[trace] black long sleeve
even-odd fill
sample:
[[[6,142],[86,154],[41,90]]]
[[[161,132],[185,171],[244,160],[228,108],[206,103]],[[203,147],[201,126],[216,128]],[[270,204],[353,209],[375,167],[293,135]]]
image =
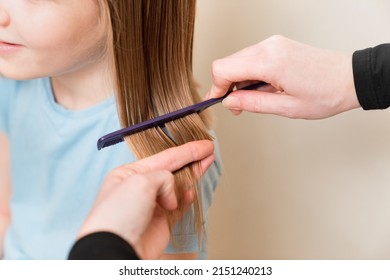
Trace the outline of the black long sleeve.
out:
[[[117,235],[109,232],[96,232],[98,233],[93,233],[82,238],[75,243],[70,252],[68,259],[73,260],[139,260],[139,258],[132,247],[123,239]]]
[[[390,107],[390,44],[383,44],[376,47],[357,51],[353,55],[353,68],[355,88],[360,105],[366,110],[377,109],[384,109]]]

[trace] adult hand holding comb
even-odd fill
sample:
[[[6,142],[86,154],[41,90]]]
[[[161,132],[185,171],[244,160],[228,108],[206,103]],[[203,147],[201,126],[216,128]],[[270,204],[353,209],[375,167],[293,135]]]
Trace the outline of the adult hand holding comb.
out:
[[[241,81],[260,80],[267,82],[270,86],[263,87],[258,91],[253,91],[238,90],[231,94],[223,101],[223,105],[235,114],[245,111],[267,114],[273,114],[291,118],[318,119],[329,117],[348,110],[360,107],[355,90],[352,57],[352,53],[344,53],[312,47],[280,36],[273,36],[263,41],[239,51],[233,55],[214,61],[212,69],[213,85],[206,98],[218,98],[224,95],[232,83],[237,83],[239,89]]]

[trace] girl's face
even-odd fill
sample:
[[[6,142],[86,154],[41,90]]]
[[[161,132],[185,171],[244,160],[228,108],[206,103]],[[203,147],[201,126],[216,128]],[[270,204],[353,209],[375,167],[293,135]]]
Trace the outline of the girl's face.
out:
[[[76,71],[81,71],[92,67],[102,60],[104,56],[107,37],[107,26],[102,19],[100,9],[97,0],[0,0],[0,74],[13,79],[29,79],[41,77],[66,75]]]

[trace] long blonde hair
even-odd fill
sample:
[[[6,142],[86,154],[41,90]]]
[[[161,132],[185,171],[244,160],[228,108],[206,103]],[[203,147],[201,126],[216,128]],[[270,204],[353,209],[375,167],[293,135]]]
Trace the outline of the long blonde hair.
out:
[[[159,115],[174,111],[193,104],[200,101],[192,71],[192,56],[196,0],[107,0],[109,15],[111,20],[112,30],[111,38],[112,44],[109,48],[114,56],[114,79],[118,104],[119,118],[123,127],[138,123]],[[212,139],[208,132],[210,118],[203,113],[201,115],[195,114],[186,117],[166,124],[166,131],[158,127],[127,137],[127,142],[138,158],[146,157],[168,148],[183,144],[190,141],[205,139]],[[177,211],[167,213],[171,229],[171,237],[173,237],[172,229],[176,223],[184,214],[184,197],[187,190],[191,190],[195,193],[194,208],[194,226],[199,238],[203,232],[202,208],[200,201],[200,195],[193,169],[198,165],[195,163],[180,170],[175,173],[176,191],[179,206]],[[174,243],[180,247],[181,240],[173,238]],[[179,223],[182,231],[184,225]]]

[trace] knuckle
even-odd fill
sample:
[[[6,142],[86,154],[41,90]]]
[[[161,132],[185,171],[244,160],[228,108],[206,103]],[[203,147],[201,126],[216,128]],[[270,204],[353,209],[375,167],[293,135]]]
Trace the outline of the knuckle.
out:
[[[136,175],[136,174],[140,174],[145,172],[142,167],[138,165],[135,163],[131,164],[125,164],[121,166],[117,167],[113,169],[107,174],[106,179],[112,181],[124,180],[129,177]]]
[[[211,67],[212,69],[212,75],[214,78],[220,76],[223,71],[223,59],[219,59],[214,61],[213,62]]]
[[[124,174],[123,169],[124,168],[118,167],[114,169],[109,172],[107,176],[107,179],[112,180],[119,178],[120,179],[124,177],[123,174]]]
[[[283,50],[285,51],[285,47],[286,47],[288,43],[288,39],[280,35],[272,35],[267,41],[267,48],[270,53],[275,55],[283,53],[282,49]]]
[[[257,96],[257,98],[255,98],[251,101],[252,103],[254,113],[255,112],[262,112],[262,105],[261,96],[259,96],[261,95]]]
[[[278,34],[277,34],[270,36],[269,39],[271,42],[278,43],[283,43],[286,39],[287,38],[283,36]]]

